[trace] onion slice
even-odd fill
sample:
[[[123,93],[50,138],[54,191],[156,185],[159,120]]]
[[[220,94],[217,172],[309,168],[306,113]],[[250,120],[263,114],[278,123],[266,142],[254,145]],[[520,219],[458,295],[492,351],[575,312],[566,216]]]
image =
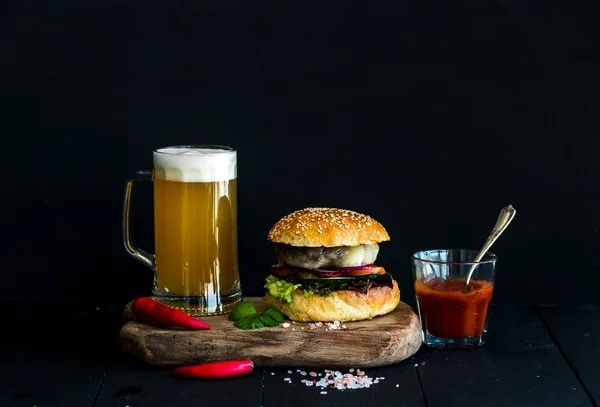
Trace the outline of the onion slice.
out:
[[[280,264],[271,265],[271,269],[273,273],[279,276],[291,275],[295,271],[305,271],[310,272],[321,275],[323,277],[339,277],[344,276],[346,272],[350,272],[364,269],[373,267],[373,264],[367,264],[355,266],[345,266],[347,267],[339,266],[334,266],[329,269],[311,268],[304,268],[289,266],[284,264]]]
[[[305,270],[305,271],[317,273],[322,274],[336,274],[340,273],[341,270],[331,269],[308,268],[296,268],[299,270]]]
[[[337,271],[350,271],[357,270],[365,268],[373,267],[375,265],[373,264],[362,264],[364,265],[352,266],[343,266],[335,267],[333,268]]]
[[[332,267],[328,269],[312,268],[304,268],[294,267],[300,270],[304,270],[313,272],[322,273],[336,273],[345,271],[349,271],[362,269],[366,268],[373,267],[373,264],[363,264],[365,265],[353,266],[349,266],[345,267],[341,266],[340,267],[336,266],[332,266]]]

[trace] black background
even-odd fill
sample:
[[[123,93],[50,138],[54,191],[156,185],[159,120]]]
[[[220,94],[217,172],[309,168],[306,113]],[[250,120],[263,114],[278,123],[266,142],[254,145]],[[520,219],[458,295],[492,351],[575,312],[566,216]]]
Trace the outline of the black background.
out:
[[[126,255],[121,240],[121,216],[124,181],[140,169],[151,169],[153,148],[184,143],[218,143],[238,148],[239,200],[239,258],[245,295],[262,295],[262,279],[274,258],[265,234],[283,215],[305,206],[337,206],[369,214],[385,225],[393,240],[381,246],[379,262],[399,280],[405,298],[412,297],[410,254],[416,250],[448,247],[479,248],[504,205],[514,204],[518,216],[492,249],[499,255],[496,303],[598,303],[596,292],[600,281],[599,218],[600,43],[598,2],[511,1],[278,2],[253,2],[236,0],[128,1],[14,1],[2,6],[0,33],[2,168],[2,280],[0,298],[100,298],[126,300],[149,293],[152,272]],[[136,193],[136,237],[142,247],[152,250],[151,187],[147,186]]]

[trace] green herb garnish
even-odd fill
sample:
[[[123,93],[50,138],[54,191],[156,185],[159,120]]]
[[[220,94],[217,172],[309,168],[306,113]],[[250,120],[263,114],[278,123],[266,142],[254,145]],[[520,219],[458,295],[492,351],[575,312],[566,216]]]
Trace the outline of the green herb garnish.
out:
[[[260,317],[255,315],[256,316],[250,317],[246,317],[235,321],[234,326],[246,330],[260,328],[264,326],[264,324],[261,320]]]
[[[267,326],[268,327],[273,327],[278,325],[285,320],[283,315],[277,308],[270,308],[264,311],[260,314],[257,314],[254,304],[250,301],[244,301],[246,302],[239,303],[229,315],[229,319],[235,321],[233,326],[246,330],[260,328]]]
[[[229,320],[237,321],[243,318],[251,316],[255,316],[257,313],[253,302],[249,301],[243,301],[245,302],[238,303],[229,315]]]
[[[270,308],[261,313],[261,317],[262,316],[268,317],[278,322],[284,322],[285,319],[283,315],[278,309],[274,308]]]
[[[268,316],[265,316],[264,313],[258,316],[258,317],[260,321],[265,325],[263,326],[273,327],[279,325],[280,322]],[[282,319],[283,321],[283,316]]]

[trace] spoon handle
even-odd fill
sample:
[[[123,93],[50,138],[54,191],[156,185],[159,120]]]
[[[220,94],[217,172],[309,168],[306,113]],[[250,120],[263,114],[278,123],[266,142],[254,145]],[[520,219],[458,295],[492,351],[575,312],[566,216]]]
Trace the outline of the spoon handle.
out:
[[[497,221],[494,227],[482,248],[477,255],[474,260],[475,262],[479,262],[497,239],[508,226],[514,217],[516,213],[516,211],[512,205],[509,205],[501,210]],[[466,280],[466,284],[468,285],[474,271],[478,264],[474,264],[471,268],[469,272],[468,276]]]

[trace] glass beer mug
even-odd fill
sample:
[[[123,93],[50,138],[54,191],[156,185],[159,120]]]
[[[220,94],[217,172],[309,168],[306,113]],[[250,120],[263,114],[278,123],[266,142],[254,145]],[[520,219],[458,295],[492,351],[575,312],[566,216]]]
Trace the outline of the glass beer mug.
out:
[[[195,316],[212,315],[227,313],[242,299],[242,294],[238,266],[237,235],[237,152],[230,147],[214,145],[198,145],[194,146],[175,146],[158,149],[153,152],[154,171],[138,171],[136,177],[126,183],[123,222],[123,240],[127,253],[155,271],[151,298]],[[154,182],[154,210],[155,254],[150,254],[138,248],[131,239],[131,194],[135,181],[149,180]]]

